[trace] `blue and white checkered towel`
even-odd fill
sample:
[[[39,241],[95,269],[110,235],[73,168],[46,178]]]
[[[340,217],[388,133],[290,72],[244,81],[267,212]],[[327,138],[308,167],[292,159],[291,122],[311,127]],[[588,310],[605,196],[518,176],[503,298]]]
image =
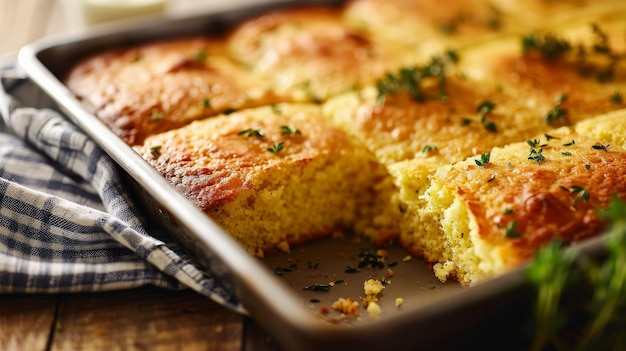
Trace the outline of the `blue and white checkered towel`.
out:
[[[148,284],[175,289],[188,287],[238,312],[245,313],[245,309],[215,282],[213,278],[194,264],[175,243],[162,233],[147,232],[141,218],[124,188],[118,168],[104,152],[55,109],[54,103],[13,65],[0,66],[0,112],[3,120],[0,124],[0,293],[63,292],[96,291],[130,288]]]

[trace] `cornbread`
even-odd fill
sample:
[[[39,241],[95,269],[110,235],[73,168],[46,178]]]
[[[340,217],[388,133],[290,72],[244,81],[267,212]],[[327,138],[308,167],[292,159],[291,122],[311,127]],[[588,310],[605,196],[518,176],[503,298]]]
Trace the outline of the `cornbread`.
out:
[[[385,171],[367,150],[342,131],[324,120],[317,105],[301,104],[281,104],[276,106],[242,110],[227,116],[223,115],[197,121],[178,129],[150,136],[136,150],[171,183],[246,247],[252,253],[257,256],[289,250],[289,246],[339,231],[351,230],[361,218],[369,218],[376,196],[373,188],[385,175]]]
[[[165,40],[96,53],[71,68],[64,82],[84,105],[130,145],[178,189],[256,256],[288,251],[290,246],[338,232],[352,232],[380,244],[395,238],[412,256],[426,259],[442,282],[454,278],[467,287],[520,267],[542,245],[555,237],[573,243],[601,232],[603,226],[594,211],[615,194],[626,200],[626,111],[626,40],[626,6],[613,1],[469,0],[438,1],[354,0],[339,4],[283,8],[240,21],[221,35]]]
[[[277,11],[250,20],[235,28],[229,37],[229,50],[231,55],[253,72],[271,80],[275,91],[289,98],[300,101],[323,101],[334,95],[373,83],[388,69],[402,64],[407,51],[399,51],[394,46],[379,41],[342,21],[340,9],[328,7],[315,6],[310,7]]]
[[[439,165],[457,161],[474,154],[489,150],[494,146],[531,137],[548,127],[543,117],[534,110],[527,107],[515,97],[502,92],[494,86],[486,85],[481,82],[451,75],[445,77],[445,98],[441,97],[441,89],[436,81],[425,81],[421,87],[425,96],[423,101],[417,101],[406,91],[385,95],[382,103],[379,98],[379,91],[374,88],[365,89],[359,92],[340,95],[328,101],[324,106],[325,115],[346,130],[355,135],[376,155],[378,160],[386,165],[412,159],[419,159],[428,164]]]
[[[623,19],[623,12],[597,18],[589,17],[558,27],[528,33],[521,37],[504,38],[470,48],[460,53],[460,62],[456,69],[464,75],[495,86],[525,102],[530,107],[549,119],[551,112],[563,111],[563,115],[555,114],[550,120],[551,126],[570,125],[587,118],[619,108],[610,97],[617,92],[623,91],[626,86],[626,62],[622,59],[611,58],[612,55],[623,55],[626,51],[626,42],[624,38],[626,23]]]
[[[420,53],[420,57],[427,58],[434,54],[438,54],[447,49],[458,49],[505,34],[518,33],[527,28],[525,22],[517,20],[516,16],[507,15],[498,9],[491,0],[453,0],[443,3],[435,1],[375,0],[356,0],[348,3],[345,13],[346,21],[359,28],[382,40],[395,43]]]
[[[126,142],[131,145],[141,144],[146,136],[185,125],[192,121],[234,109],[270,104],[278,100],[264,82],[249,76],[224,55],[224,42],[220,39],[197,37],[155,42],[101,52],[84,59],[71,69],[64,79],[65,84],[81,101],[87,110],[93,113]]]
[[[410,239],[405,238],[404,243],[408,250],[433,262],[436,275],[443,281],[453,277],[465,285],[471,285],[507,272],[528,260],[537,248],[555,238],[568,242],[576,242],[600,232],[603,228],[596,211],[601,206],[606,206],[614,195],[626,200],[626,150],[620,145],[609,144],[612,139],[589,133],[591,124],[598,130],[608,130],[617,124],[623,127],[626,110],[590,120],[579,128],[561,127],[526,141],[492,149],[486,162],[478,155],[454,164],[441,167],[430,177],[426,191],[420,197],[424,201],[414,208],[420,220],[414,223],[414,232]]]

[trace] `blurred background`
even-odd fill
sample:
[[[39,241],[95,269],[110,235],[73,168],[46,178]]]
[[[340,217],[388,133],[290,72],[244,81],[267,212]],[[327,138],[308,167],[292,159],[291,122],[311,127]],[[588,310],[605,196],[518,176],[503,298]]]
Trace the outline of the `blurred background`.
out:
[[[45,36],[71,31],[80,30],[89,26],[97,25],[127,18],[131,16],[172,16],[183,15],[199,11],[208,11],[215,10],[269,0],[0,0],[0,59],[13,56],[24,45]]]

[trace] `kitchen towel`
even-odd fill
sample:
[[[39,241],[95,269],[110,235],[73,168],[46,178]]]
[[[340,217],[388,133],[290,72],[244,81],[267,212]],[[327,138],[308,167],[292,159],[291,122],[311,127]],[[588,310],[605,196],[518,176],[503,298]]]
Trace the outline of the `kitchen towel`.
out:
[[[148,284],[174,289],[190,288],[240,313],[246,313],[245,308],[213,279],[211,275],[193,262],[178,245],[165,234],[152,229],[146,230],[145,222],[125,188],[120,171],[114,162],[87,136],[66,119],[49,97],[24,75],[14,63],[0,65],[0,189],[0,293],[46,293],[100,291],[130,288]]]

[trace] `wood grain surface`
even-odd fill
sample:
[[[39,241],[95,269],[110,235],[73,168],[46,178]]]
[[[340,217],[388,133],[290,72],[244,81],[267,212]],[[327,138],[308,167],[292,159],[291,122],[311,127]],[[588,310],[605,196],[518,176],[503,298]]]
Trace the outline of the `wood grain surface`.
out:
[[[231,350],[280,350],[279,346],[255,323],[248,318],[225,308],[191,291],[171,291],[153,287],[144,287],[139,289],[108,292],[46,295],[30,295],[22,294],[0,295],[0,350],[22,350],[45,351],[76,350]]]

